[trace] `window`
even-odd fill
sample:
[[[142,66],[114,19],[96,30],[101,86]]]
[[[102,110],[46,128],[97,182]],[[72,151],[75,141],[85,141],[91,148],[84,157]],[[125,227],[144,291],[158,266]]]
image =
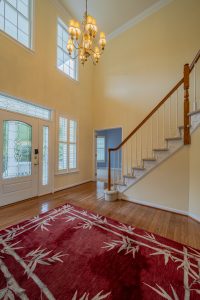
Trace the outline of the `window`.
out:
[[[32,172],[31,154],[32,152],[32,127],[24,122],[16,121],[3,121],[3,178],[5,179],[19,177],[30,176]]]
[[[105,137],[99,136],[97,136],[97,162],[105,162]]]
[[[43,139],[42,156],[42,185],[48,185],[48,181],[49,177],[48,171],[49,163],[49,127],[45,126],[43,126]]]
[[[70,58],[69,53],[68,55],[67,49],[68,33],[66,25],[59,19],[58,21],[57,30],[57,68],[66,74],[71,78],[75,80],[77,80],[77,70],[78,66],[77,59],[74,60]]]
[[[51,110],[44,108],[41,107],[30,103],[7,96],[0,94],[0,109],[19,113],[30,116],[40,118],[46,120],[50,120],[51,118]]]
[[[58,127],[58,171],[62,173],[63,172],[69,172],[77,169],[77,123],[75,120],[71,120],[64,117],[59,117]]]
[[[29,48],[31,48],[31,25],[32,4],[32,0],[1,0],[0,3],[0,29],[21,43],[25,46]]]

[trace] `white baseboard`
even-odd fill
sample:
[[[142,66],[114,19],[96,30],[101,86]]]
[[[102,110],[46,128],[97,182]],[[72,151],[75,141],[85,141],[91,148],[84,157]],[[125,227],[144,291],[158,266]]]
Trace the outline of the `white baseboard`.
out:
[[[121,195],[121,199],[124,200],[125,200],[138,204],[147,206],[160,209],[163,210],[176,213],[187,216],[190,216],[188,212],[186,211],[180,210],[173,208],[168,207],[164,205],[161,205],[146,201],[144,201],[136,200],[124,195]]]
[[[54,192],[56,192],[70,188],[77,186],[82,184],[87,183],[92,181],[92,179],[88,179],[88,180],[81,181],[74,184],[66,185],[58,188],[54,188]]]
[[[195,220],[195,221],[200,222],[200,216],[198,216],[192,213],[187,214],[190,216],[188,217],[190,217]]]

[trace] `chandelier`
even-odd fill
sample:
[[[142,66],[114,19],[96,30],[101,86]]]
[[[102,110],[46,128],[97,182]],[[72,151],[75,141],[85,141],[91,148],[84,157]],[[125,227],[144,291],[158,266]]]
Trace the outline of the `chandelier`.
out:
[[[106,37],[104,32],[100,32],[99,40],[97,41],[96,37],[98,30],[96,23],[96,21],[92,16],[88,15],[87,8],[87,0],[86,1],[86,11],[82,22],[80,27],[80,23],[71,19],[68,30],[69,36],[67,45],[67,49],[69,54],[72,59],[76,59],[78,56],[83,66],[88,59],[88,57],[92,59],[94,66],[98,63],[101,56],[105,48],[106,44]]]

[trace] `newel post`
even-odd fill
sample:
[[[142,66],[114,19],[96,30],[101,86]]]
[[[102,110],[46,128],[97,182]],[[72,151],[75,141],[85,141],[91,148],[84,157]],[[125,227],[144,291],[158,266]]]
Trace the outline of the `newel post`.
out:
[[[111,149],[108,149],[108,191],[112,190],[111,189]]]
[[[187,145],[191,143],[190,128],[190,118],[188,114],[189,114],[189,109],[190,111],[189,104],[190,106],[189,101],[189,81],[190,69],[189,64],[185,64],[184,67],[184,144]]]

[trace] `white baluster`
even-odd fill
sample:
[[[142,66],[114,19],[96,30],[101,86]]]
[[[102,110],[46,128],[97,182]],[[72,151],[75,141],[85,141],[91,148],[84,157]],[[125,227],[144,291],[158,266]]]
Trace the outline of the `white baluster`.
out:
[[[140,166],[141,168],[142,154],[142,127],[140,131],[141,133],[140,146]]]
[[[179,93],[178,95],[178,90],[177,88],[176,99],[176,129],[177,129],[179,125],[178,114],[179,116],[178,112],[179,113],[178,109],[179,109],[178,103]]]
[[[159,148],[159,109],[157,112],[157,148]]]
[[[136,131],[136,168],[138,165],[138,152],[137,154],[138,148],[137,150],[138,146],[137,148],[138,135]]]
[[[165,134],[165,102],[163,105],[163,134],[164,146],[165,148],[165,137],[166,139]]]
[[[151,148],[152,158],[154,154],[153,147],[153,115],[151,118]]]
[[[126,143],[126,173],[128,176],[128,143]]]
[[[171,96],[169,99],[169,137],[171,137]]]
[[[194,66],[194,98],[193,107],[193,111],[196,111],[197,109],[197,105],[196,90],[196,63]]]

